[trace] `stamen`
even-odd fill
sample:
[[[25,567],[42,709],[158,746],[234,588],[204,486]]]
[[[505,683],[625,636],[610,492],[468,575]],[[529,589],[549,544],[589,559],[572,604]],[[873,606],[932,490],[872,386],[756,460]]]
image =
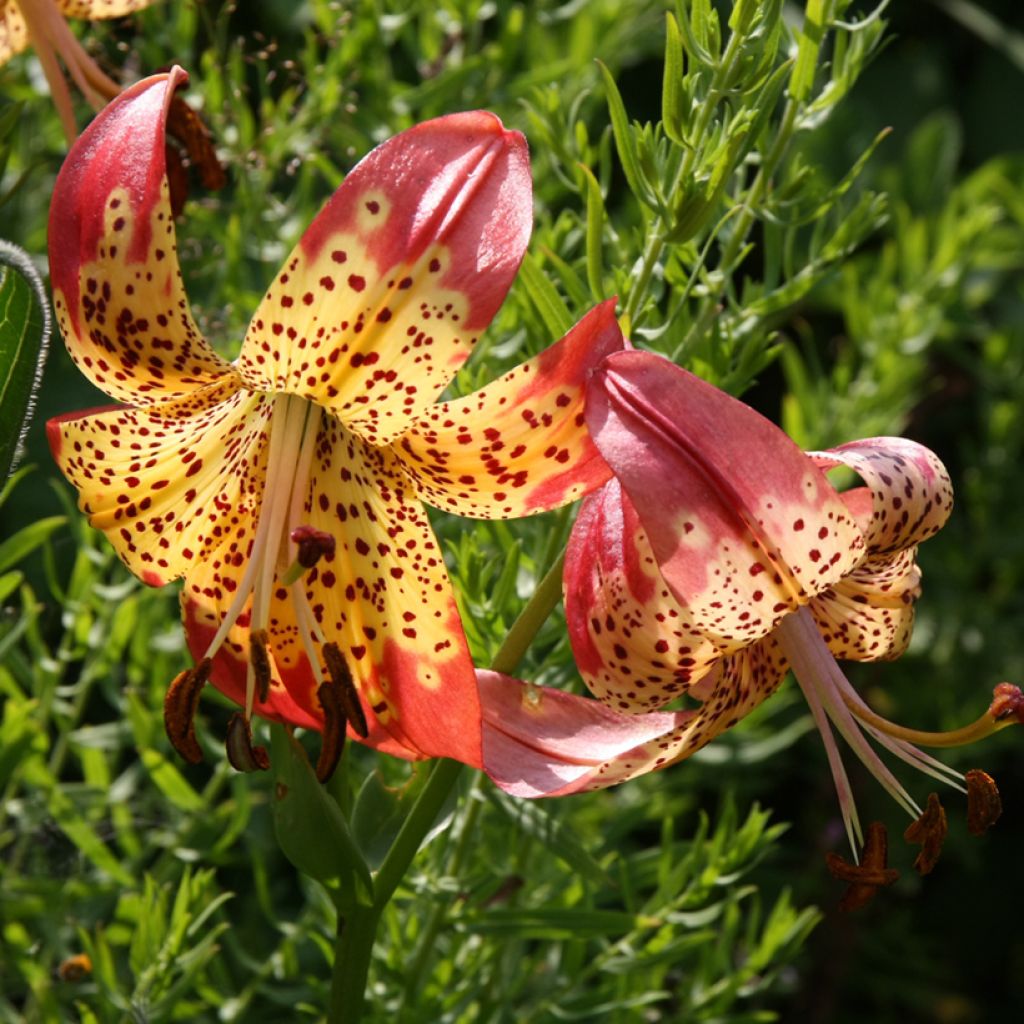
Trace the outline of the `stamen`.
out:
[[[332,642],[323,644],[322,649],[330,677],[337,691],[344,711],[345,717],[359,737],[365,739],[369,734],[366,718],[347,662],[336,644]]]
[[[342,755],[347,734],[347,721],[338,686],[332,681],[321,684],[317,693],[324,719],[321,748],[315,771],[317,779],[322,783],[326,783],[331,777],[336,769]]]
[[[967,772],[965,776],[968,798],[968,828],[972,835],[981,836],[998,820],[1002,811],[1001,799],[994,780],[985,772],[979,769],[974,769]]]
[[[254,746],[250,723],[242,713],[235,713],[229,720],[225,745],[229,762],[237,771],[248,772],[269,769],[270,763],[266,748],[262,746]]]
[[[213,661],[205,657],[196,667],[179,673],[171,683],[164,700],[164,720],[166,732],[173,747],[188,763],[197,764],[202,761],[203,755],[195,734],[194,719],[198,709],[200,694],[210,675]]]
[[[899,877],[899,871],[887,867],[887,856],[888,846],[885,826],[879,822],[873,822],[868,825],[867,837],[862,849],[859,864],[851,865],[839,855],[832,852],[826,853],[826,865],[832,876],[851,884],[839,903],[839,910],[848,912],[861,908],[872,900],[879,888],[892,885]]]
[[[254,670],[256,693],[260,702],[265,703],[268,699],[272,678],[272,669],[270,657],[268,635],[266,629],[254,629],[250,634],[250,663]]]
[[[937,862],[948,831],[947,817],[937,795],[933,793],[929,795],[926,810],[904,831],[904,839],[908,842],[921,845],[922,849],[915,859],[914,866],[919,875],[924,876],[930,873]]]

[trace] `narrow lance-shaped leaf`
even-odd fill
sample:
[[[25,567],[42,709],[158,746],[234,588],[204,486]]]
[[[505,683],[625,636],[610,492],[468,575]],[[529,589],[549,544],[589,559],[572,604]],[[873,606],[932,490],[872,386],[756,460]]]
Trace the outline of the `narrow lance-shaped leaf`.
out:
[[[49,307],[42,281],[27,255],[20,248],[0,240],[0,481],[5,480],[14,467],[33,408],[33,399],[45,360],[50,332],[50,318]]]

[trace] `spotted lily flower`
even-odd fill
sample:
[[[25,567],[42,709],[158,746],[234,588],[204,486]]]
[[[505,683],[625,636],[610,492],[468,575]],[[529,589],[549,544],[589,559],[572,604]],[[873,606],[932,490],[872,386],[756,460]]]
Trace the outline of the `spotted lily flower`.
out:
[[[750,408],[658,356],[634,351],[612,354],[589,382],[586,413],[592,436],[617,478],[584,501],[567,551],[564,585],[570,639],[582,677],[606,709],[605,750],[615,734],[623,739],[608,757],[592,744],[585,767],[578,736],[574,752],[557,740],[539,744],[534,737],[561,713],[544,690],[517,690],[510,680],[486,679],[504,703],[491,720],[495,752],[511,742],[548,752],[549,771],[534,788],[554,795],[611,785],[688,757],[767,698],[792,668],[822,735],[854,853],[865,843],[832,726],[901,806],[919,822],[915,835],[929,846],[923,866],[934,859],[945,817],[931,804],[924,812],[870,745],[869,737],[900,760],[962,789],[965,778],[918,748],[970,742],[1024,717],[1024,702],[1018,689],[1002,683],[989,710],[972,726],[948,734],[924,733],[898,726],[873,712],[844,676],[836,659],[868,661],[897,658],[908,644],[921,577],[915,561],[917,545],[940,529],[951,511],[952,493],[948,476],[933,452],[902,438],[871,438],[819,453],[802,453],[785,434]],[[987,775],[968,772],[973,828],[996,816],[998,796]],[[842,465],[857,473],[864,485],[838,494],[825,472]],[[690,698],[691,707],[673,715],[658,710],[680,697]],[[652,735],[630,747],[627,732],[632,718],[634,735],[649,727]]]
[[[75,141],[77,130],[70,91],[60,65],[64,65],[71,79],[89,104],[98,111],[119,93],[120,87],[102,71],[73,34],[65,18],[95,20],[121,17],[150,6],[156,0],[0,0],[0,66],[31,45],[35,51],[47,80],[68,141]]]
[[[175,682],[168,701],[168,732],[186,757],[199,757],[189,718],[206,677],[246,710],[229,736],[229,754],[242,767],[261,767],[263,755],[247,741],[250,715],[321,730],[335,753],[346,723],[368,743],[403,757],[446,756],[481,765],[481,710],[476,680],[444,562],[420,500],[452,512],[482,518],[520,516],[560,506],[601,484],[610,475],[584,429],[585,378],[601,358],[623,345],[611,301],[596,308],[555,345],[469,397],[434,405],[498,309],[524,256],[532,221],[532,190],[525,139],[487,112],[455,114],[419,125],[378,146],[352,171],[294,248],[254,314],[235,363],[225,361],[207,344],[191,317],[179,270],[164,167],[165,116],[184,72],[177,69],[126,89],[86,130],[60,172],[50,218],[50,259],[57,317],[72,357],[88,377],[122,406],[59,417],[48,425],[53,456],[80,493],[80,505],[134,573],[155,587],[183,576],[182,606],[188,641],[198,666]]]

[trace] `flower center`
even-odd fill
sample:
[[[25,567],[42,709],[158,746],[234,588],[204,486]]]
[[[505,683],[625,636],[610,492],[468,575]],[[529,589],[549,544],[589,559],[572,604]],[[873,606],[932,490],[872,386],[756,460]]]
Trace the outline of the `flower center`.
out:
[[[246,607],[250,608],[249,633],[253,650],[248,661],[245,708],[246,722],[251,718],[257,693],[262,701],[266,700],[273,672],[273,656],[267,641],[271,602],[276,584],[285,583],[288,587],[302,644],[318,685],[324,682],[317,646],[325,641],[307,601],[301,580],[305,573],[301,548],[304,535],[300,524],[309,491],[310,470],[322,414],[320,408],[303,398],[287,395],[276,395],[268,426],[269,442],[263,494],[257,526],[245,570],[233,600],[203,658],[212,659]]]

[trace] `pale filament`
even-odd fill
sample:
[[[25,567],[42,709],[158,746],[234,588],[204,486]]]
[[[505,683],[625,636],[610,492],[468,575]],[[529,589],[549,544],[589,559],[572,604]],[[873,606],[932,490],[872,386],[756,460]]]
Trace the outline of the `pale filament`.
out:
[[[53,100],[69,143],[77,137],[77,127],[74,117],[72,100],[57,57],[63,62],[70,76],[86,100],[94,110],[98,111],[121,91],[119,86],[103,72],[74,35],[53,0],[17,0],[34,48],[50,88]]]
[[[809,609],[804,607],[780,621],[776,636],[809,703],[823,737],[839,795],[844,821],[855,855],[861,839],[860,829],[845,773],[823,711],[832,721],[860,759],[890,794],[913,819],[921,815],[921,809],[873,750],[862,732],[862,727],[883,746],[908,764],[959,789],[962,776],[920,750],[901,734],[904,730],[874,715],[849,683],[826,644]]]
[[[251,599],[250,631],[266,629],[277,575],[283,569],[281,556],[287,553],[286,532],[292,510],[304,507],[309,486],[309,473],[320,421],[320,410],[304,399],[286,395],[276,395],[267,426],[269,442],[262,500],[255,534],[251,544],[246,568],[235,596],[204,656],[213,658]],[[255,673],[250,659],[247,672],[245,714],[247,719],[251,717],[255,698]],[[304,647],[315,672],[320,668],[309,629],[302,629],[302,615],[296,606]]]

